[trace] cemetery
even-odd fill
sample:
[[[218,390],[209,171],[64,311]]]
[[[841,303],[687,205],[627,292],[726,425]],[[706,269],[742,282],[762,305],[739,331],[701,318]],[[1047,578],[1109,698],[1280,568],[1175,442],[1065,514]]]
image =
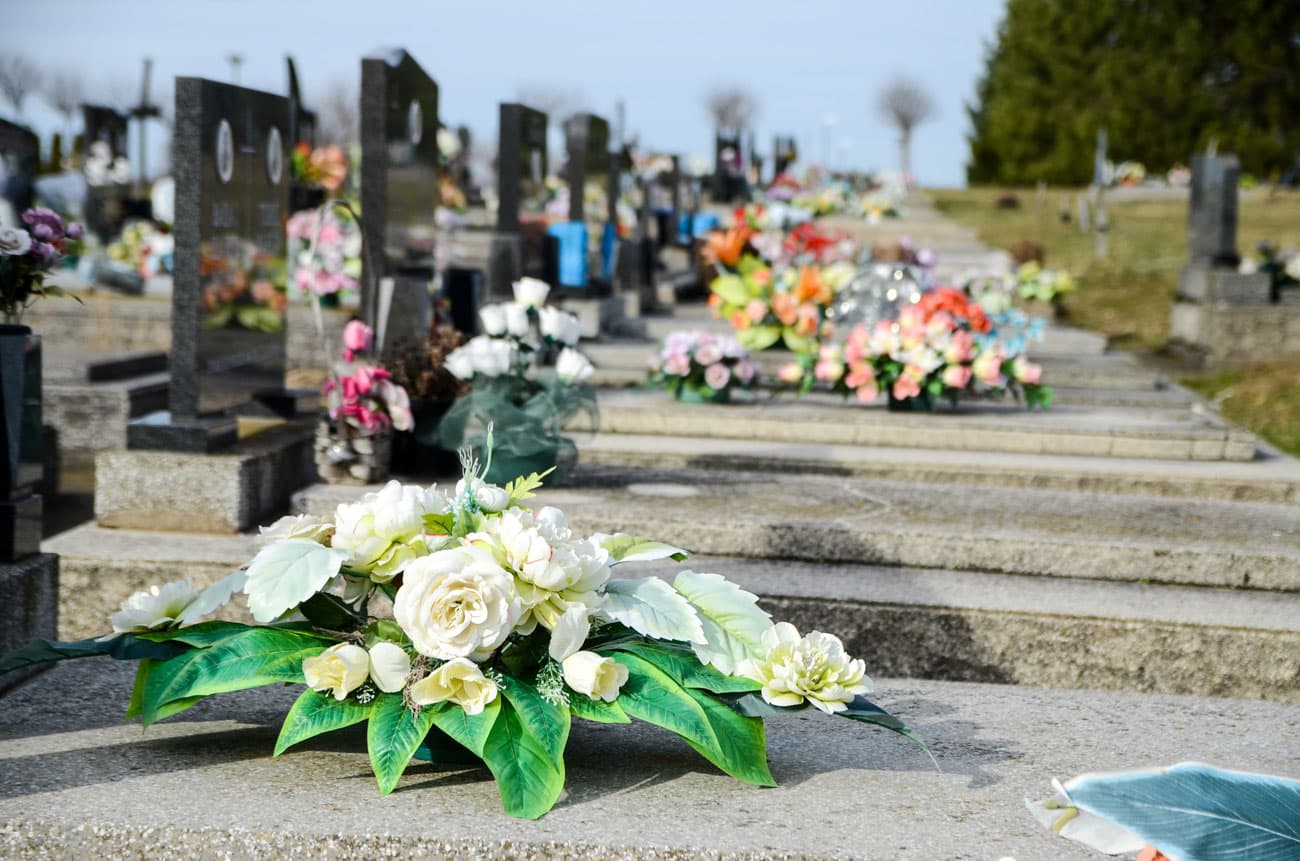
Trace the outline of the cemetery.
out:
[[[580,102],[539,86],[482,98],[426,36],[390,27],[397,46],[335,57],[348,98],[324,98],[325,71],[275,52],[284,87],[203,66],[145,68],[127,101],[64,93],[51,75],[39,92],[65,119],[52,137],[22,110],[38,74],[23,54],[0,56],[0,536],[0,858],[655,858],[1300,859],[1300,195],[1294,188],[1300,141],[1288,130],[1257,146],[1247,119],[1169,125],[1179,141],[1152,143],[1122,118],[1091,115],[1040,154],[999,138],[1014,82],[1046,86],[1011,61],[1036,5],[1009,0],[969,108],[967,188],[934,187],[912,174],[912,141],[935,112],[923,85],[901,78],[880,88],[881,135],[898,134],[897,171],[854,163],[832,112],[809,134],[792,117],[756,115],[749,88],[715,86],[693,149],[636,99]]]

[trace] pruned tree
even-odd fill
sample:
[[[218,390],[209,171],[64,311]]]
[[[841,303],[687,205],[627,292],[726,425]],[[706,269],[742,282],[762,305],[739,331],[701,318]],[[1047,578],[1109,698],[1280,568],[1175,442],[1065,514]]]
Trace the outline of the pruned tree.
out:
[[[335,145],[347,150],[360,141],[360,98],[358,89],[351,84],[335,80],[326,91],[318,107],[317,145]]]
[[[717,131],[739,135],[751,128],[758,112],[758,102],[752,92],[741,86],[733,85],[717,88],[708,94],[705,101],[705,107]]]
[[[41,70],[30,60],[25,55],[5,52],[0,54],[0,94],[13,109],[17,115],[22,115],[24,102],[28,96],[39,89],[42,78]]]
[[[70,70],[60,70],[46,80],[43,92],[50,105],[63,117],[65,124],[71,124],[74,116],[81,105],[85,101],[86,91],[85,77],[81,74]]]
[[[883,118],[899,131],[900,170],[904,178],[911,175],[910,149],[912,132],[919,125],[932,118],[936,113],[936,106],[928,91],[919,82],[900,76],[884,86],[879,93],[878,108]]]

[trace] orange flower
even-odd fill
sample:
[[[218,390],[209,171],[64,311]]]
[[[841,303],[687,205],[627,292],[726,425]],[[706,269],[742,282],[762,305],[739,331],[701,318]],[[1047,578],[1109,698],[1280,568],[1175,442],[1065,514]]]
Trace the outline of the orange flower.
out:
[[[716,311],[723,303],[722,297],[716,293],[710,293],[707,302],[708,306]]]
[[[820,314],[816,306],[809,304],[799,305],[795,328],[796,334],[803,336],[810,336],[816,333],[820,320]]]
[[[1152,846],[1147,846],[1141,851],[1137,857],[1137,861],[1171,861],[1168,857]]]
[[[734,268],[739,261],[742,251],[753,233],[752,229],[742,223],[728,230],[711,232],[707,238],[702,254],[707,263],[715,263]]]
[[[801,268],[795,291],[796,297],[802,302],[812,301],[823,305],[829,303],[831,296],[831,291],[821,279],[819,269],[811,266],[805,266]]]
[[[730,315],[730,322],[734,329],[738,331],[743,331],[749,328],[752,324],[750,317],[744,310],[737,310]]]
[[[989,331],[991,324],[983,310],[977,303],[971,302],[964,292],[950,287],[944,287],[926,293],[917,305],[927,321],[939,312],[945,312],[961,320],[967,321],[974,330],[981,333]]]
[[[773,312],[781,323],[788,326],[794,324],[798,317],[799,302],[791,293],[778,293],[773,296],[771,304]]]
[[[754,271],[750,276],[754,283],[760,286],[766,286],[770,284],[772,280],[772,274],[770,269],[764,268]]]

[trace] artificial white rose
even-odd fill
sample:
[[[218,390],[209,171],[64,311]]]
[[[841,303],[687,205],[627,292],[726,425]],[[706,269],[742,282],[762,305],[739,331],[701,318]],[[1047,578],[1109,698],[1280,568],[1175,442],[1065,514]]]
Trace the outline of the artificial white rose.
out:
[[[565,682],[571,689],[592,699],[613,702],[618,696],[621,686],[628,680],[628,669],[611,658],[602,656],[590,651],[579,651],[563,659],[562,670]]]
[[[404,649],[393,643],[382,641],[370,648],[368,656],[369,662],[368,672],[371,679],[380,690],[387,693],[394,693],[402,690],[411,668],[410,657]]]
[[[556,367],[557,377],[569,384],[577,384],[586,382],[593,374],[594,368],[588,358],[580,352],[571,348],[564,348],[557,358]]]
[[[452,374],[459,379],[466,380],[471,380],[475,372],[474,364],[469,350],[461,346],[448,354],[444,361],[444,367]]]
[[[0,255],[11,256],[19,256],[25,254],[30,250],[32,242],[31,236],[27,231],[20,228],[0,225]]]
[[[394,603],[394,618],[420,654],[443,660],[465,657],[484,660],[507,639],[522,615],[521,605],[511,575],[501,567],[491,554],[470,545],[441,551],[419,558],[407,566]]]
[[[459,153],[461,148],[459,139],[456,133],[444,127],[437,130],[436,141],[439,153],[445,158],[449,160],[455,158]]]
[[[394,480],[389,482],[379,492],[367,494],[357,503],[339,505],[336,511],[332,547],[346,555],[345,567],[355,571],[368,574],[378,582],[386,582],[402,571],[408,563],[428,551],[423,539],[425,514],[443,514],[451,509],[448,500],[433,487],[427,489],[414,485],[403,485]]]
[[[566,516],[561,509],[551,506],[545,506],[533,514],[536,527],[549,543],[556,544],[567,542],[573,538]]]
[[[827,714],[843,711],[855,696],[870,692],[870,681],[865,675],[864,661],[849,659],[839,638],[822,632],[813,632],[801,638],[797,628],[782,621],[763,633],[761,644],[767,655],[761,660],[745,660],[738,666],[738,674],[752,679],[762,685],[761,693],[764,700],[773,705],[785,707],[797,706],[806,701]]]
[[[303,660],[302,672],[308,686],[319,692],[332,691],[336,700],[341,701],[351,692],[366,682],[370,672],[369,656],[363,647],[349,643],[338,643],[326,649],[320,655]]]
[[[488,336],[497,337],[504,335],[507,330],[505,307],[499,303],[486,305],[480,308],[479,315],[483,330]]]
[[[418,705],[429,705],[449,701],[461,707],[467,715],[479,715],[489,703],[496,699],[498,692],[496,683],[484,675],[481,669],[472,661],[465,658],[457,658],[444,663],[424,679],[413,684],[410,689],[411,700]]]
[[[509,494],[502,488],[496,485],[487,483],[480,479],[474,478],[469,481],[474,502],[480,510],[489,513],[495,513],[504,510],[509,503]],[[464,499],[466,492],[466,479],[462,479],[456,484],[455,495],[457,500]]]
[[[178,622],[182,614],[199,596],[202,592],[188,580],[175,580],[162,585],[153,585],[146,590],[135,593],[121,603],[119,611],[110,615],[109,621],[115,633],[148,631],[168,627]]]
[[[329,538],[334,528],[334,523],[324,518],[303,514],[297,515],[285,515],[269,526],[259,527],[259,539],[265,543],[287,539],[305,539],[324,544]]]
[[[544,303],[551,289],[547,282],[531,277],[525,277],[513,283],[513,290],[515,302],[527,308],[540,308]]]
[[[562,662],[580,650],[590,632],[590,623],[589,612],[586,607],[574,606],[560,616],[553,629],[548,649],[548,653],[553,660]]]
[[[525,338],[530,333],[530,324],[528,312],[528,307],[522,304],[516,303],[505,303],[504,308],[507,330],[511,336],[518,338]]]
[[[542,335],[554,341],[570,347],[577,345],[581,335],[581,324],[577,316],[570,313],[551,306],[539,308],[539,325]]]

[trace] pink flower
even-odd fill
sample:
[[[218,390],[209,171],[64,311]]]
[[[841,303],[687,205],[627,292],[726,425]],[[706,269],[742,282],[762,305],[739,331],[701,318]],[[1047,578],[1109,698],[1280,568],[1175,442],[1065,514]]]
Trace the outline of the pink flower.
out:
[[[855,391],[855,395],[858,401],[865,404],[873,402],[878,398],[879,390],[876,383],[873,379],[871,382],[858,386]]]
[[[957,331],[953,336],[944,354],[945,360],[950,363],[969,362],[973,356],[975,343],[973,334],[967,331]]]
[[[970,368],[964,365],[957,364],[955,365],[950,365],[944,369],[942,376],[942,380],[945,386],[956,389],[964,389],[969,384],[971,377],[971,372]]]
[[[685,354],[679,353],[673,353],[664,358],[663,369],[665,373],[676,376],[684,377],[689,375],[691,367],[690,359]]]
[[[1001,371],[1004,358],[1000,350],[994,349],[976,356],[971,366],[974,376],[982,382],[992,386],[1001,386],[1004,381]]]
[[[752,382],[756,375],[757,371],[754,365],[747,361],[742,360],[736,364],[734,371],[735,375],[743,384],[747,385]]]
[[[706,343],[701,338],[701,342],[696,350],[694,358],[700,364],[706,366],[714,365],[723,358],[723,351],[712,339]]]
[[[893,385],[892,390],[893,397],[897,400],[903,400],[918,396],[920,395],[921,391],[919,384],[913,377],[905,373],[898,378]]]
[[[766,317],[768,310],[767,304],[757,298],[749,302],[745,308],[745,312],[749,319],[755,324],[761,323]]]
[[[373,342],[373,330],[362,321],[355,319],[346,324],[343,332],[344,356],[346,361],[352,361],[357,353],[369,350]]]
[[[81,239],[84,235],[84,229],[83,225],[77,222],[68,222],[66,230],[66,236],[70,239],[76,240]]]
[[[706,384],[715,391],[724,389],[730,380],[731,376],[731,372],[726,365],[719,362],[713,364],[706,368],[704,376]]]
[[[1022,383],[1032,385],[1037,384],[1041,378],[1042,366],[1030,362],[1022,356],[1016,358],[1013,363],[1013,374],[1016,380]]]
[[[340,382],[342,394],[345,403],[351,403],[357,401],[361,393],[357,381],[354,377],[350,376],[342,378]]]
[[[875,390],[875,374],[872,366],[864,362],[850,362],[848,374],[845,378],[845,385],[852,389],[858,389],[864,386],[870,386]]]
[[[780,381],[787,383],[796,383],[802,380],[804,373],[802,368],[798,363],[792,362],[781,367],[778,372],[778,377]]]
[[[369,393],[373,387],[377,376],[376,369],[372,366],[361,366],[356,369],[351,377],[359,395],[363,395]]]
[[[823,358],[818,361],[814,369],[814,375],[816,379],[825,382],[834,382],[840,379],[844,372],[844,367],[842,363],[835,359],[831,358]]]

